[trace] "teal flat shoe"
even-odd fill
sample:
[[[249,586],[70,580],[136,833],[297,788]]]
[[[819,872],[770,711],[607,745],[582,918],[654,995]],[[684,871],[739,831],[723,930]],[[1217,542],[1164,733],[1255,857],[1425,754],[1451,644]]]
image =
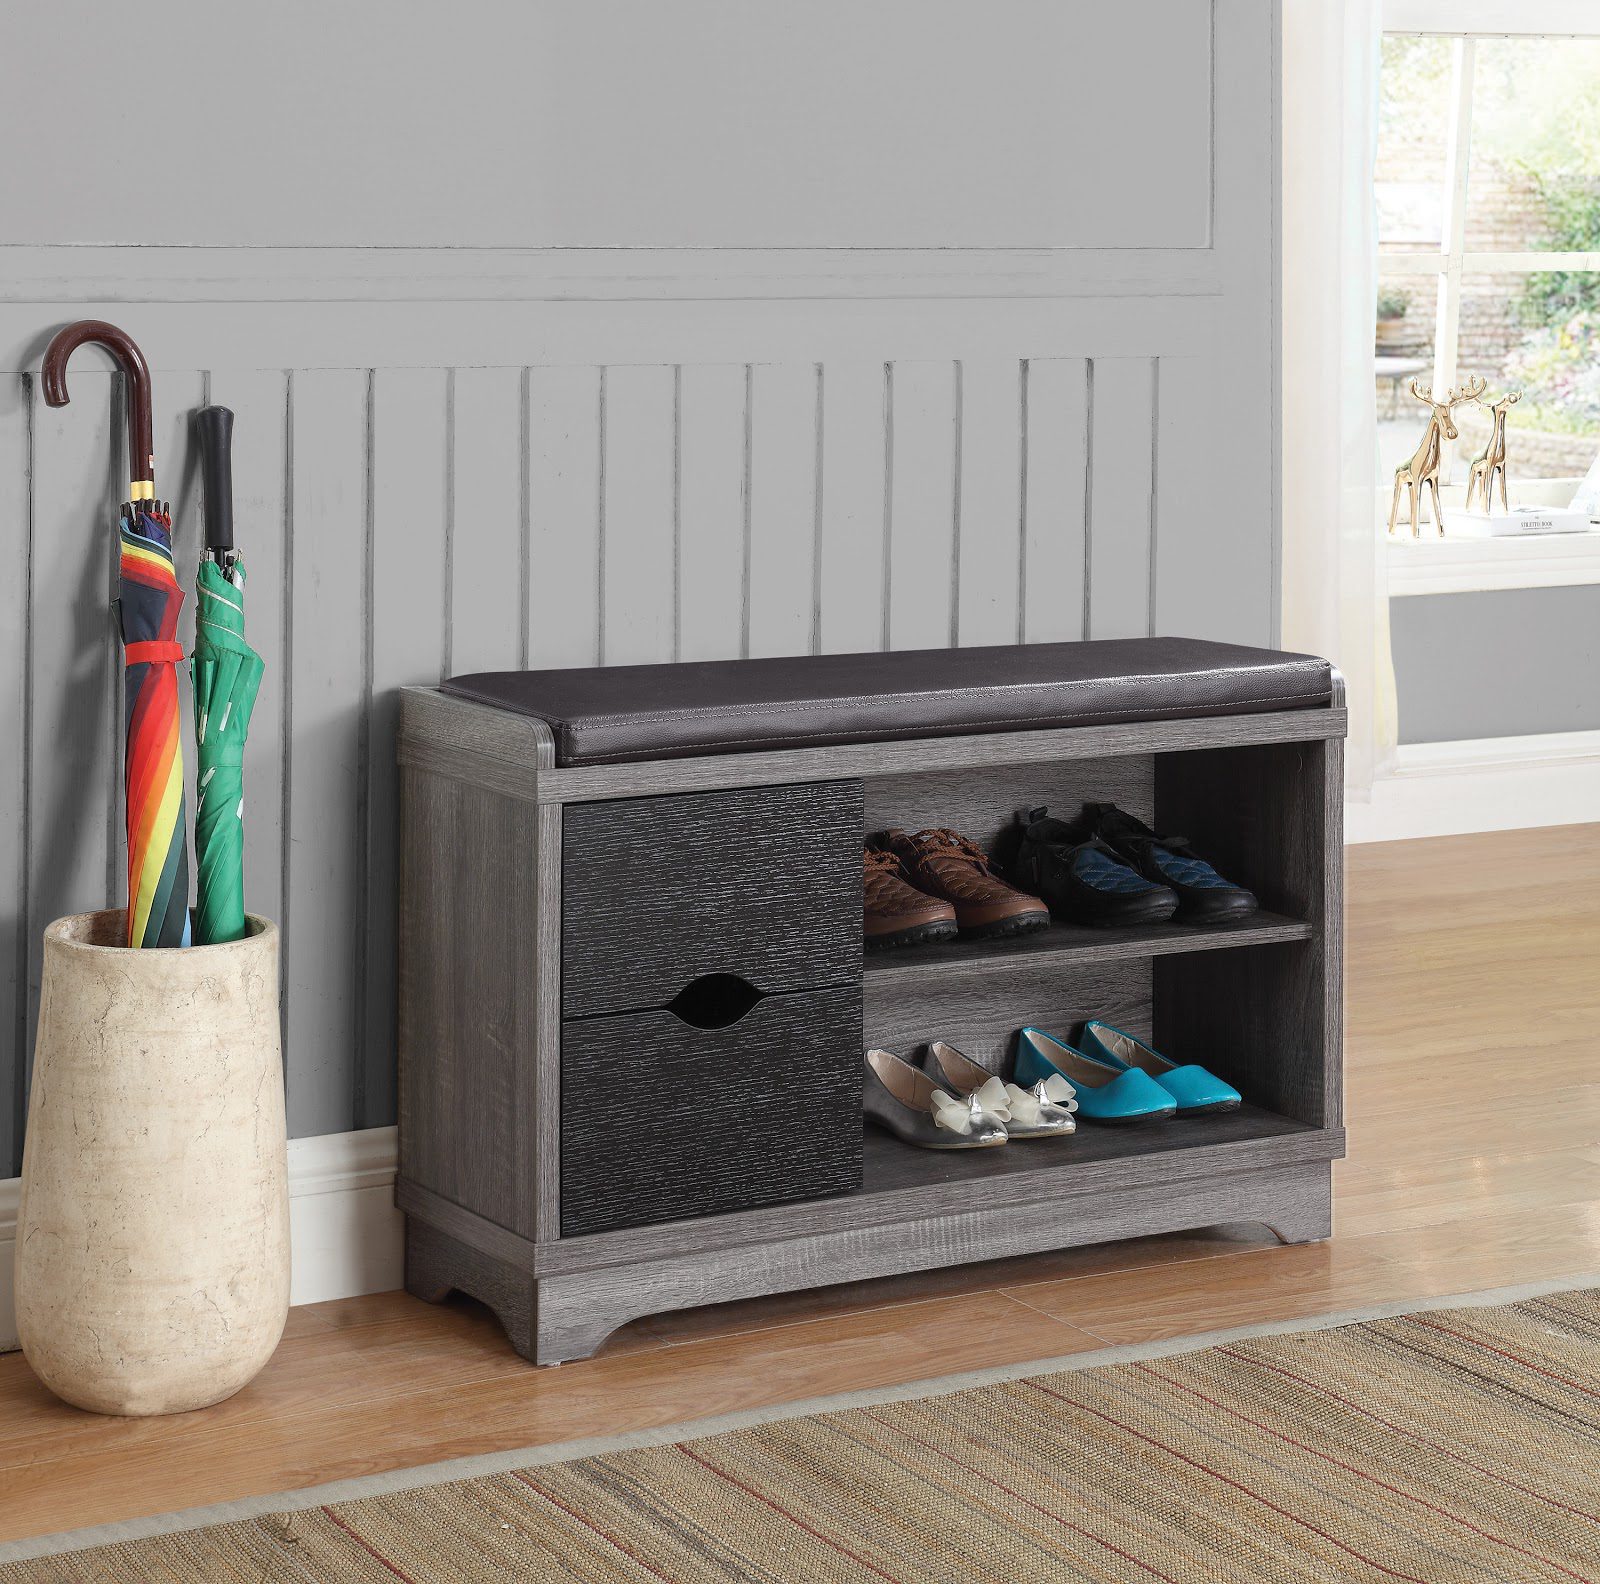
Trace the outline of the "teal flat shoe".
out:
[[[1079,1039],[1084,1052],[1091,1058],[1118,1069],[1145,1073],[1175,1101],[1179,1117],[1219,1113],[1237,1110],[1243,1099],[1238,1091],[1200,1065],[1176,1065],[1137,1037],[1097,1019],[1084,1023]]]
[[[1053,1079],[1064,1080],[1076,1093],[1078,1119],[1110,1124],[1167,1119],[1175,1115],[1176,1101],[1163,1087],[1138,1068],[1105,1062],[1039,1029],[1029,1027],[1018,1030],[1014,1037],[1014,1082],[1026,1090]]]

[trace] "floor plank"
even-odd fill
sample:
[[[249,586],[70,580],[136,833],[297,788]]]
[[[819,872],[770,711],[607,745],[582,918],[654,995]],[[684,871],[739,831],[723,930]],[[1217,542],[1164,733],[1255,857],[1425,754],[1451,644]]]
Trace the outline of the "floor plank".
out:
[[[1364,1169],[1350,1163],[1336,1170],[1337,1230],[1340,1236],[1358,1237],[1378,1231],[1428,1227],[1514,1211],[1534,1222],[1549,1207],[1587,1204],[1594,1201],[1600,1179],[1600,1151],[1591,1149],[1553,1150],[1442,1159],[1422,1158]]]
[[[1014,1290],[1013,1295],[1030,1306],[1080,1327],[1110,1343],[1136,1343],[1266,1321],[1282,1320],[1361,1307],[1394,1295],[1395,1271],[1362,1241],[1336,1238],[1328,1242],[1242,1253],[1221,1262],[1186,1263],[1134,1279],[1122,1272]]]
[[[786,1401],[1096,1348],[1099,1340],[998,1292],[983,1292],[901,1308],[856,1313],[677,1346],[669,1354],[630,1352],[551,1370],[519,1369],[490,1378],[328,1406],[305,1404],[296,1413],[238,1423],[213,1419],[213,1409],[188,1416],[163,1450],[159,1472],[130,1448],[112,1445],[0,1472],[4,1518],[0,1538],[110,1521],[131,1511],[168,1510],[326,1481],[337,1468],[340,1478],[522,1446],[649,1428]],[[155,1487],[162,1493],[157,1508],[148,1507]]]
[[[1348,855],[1348,1119],[1352,1158],[1336,1167],[1336,1237],[1328,1244],[1281,1248],[1259,1227],[1221,1228],[766,1298],[642,1320],[622,1329],[595,1360],[537,1372],[516,1359],[486,1312],[465,1302],[430,1308],[396,1292],[297,1309],[269,1368],[233,1400],[196,1414],[133,1422],[82,1414],[50,1398],[16,1353],[0,1359],[0,1538],[14,1538],[481,1452],[667,1424],[704,1415],[1213,1328],[1600,1272],[1600,1075],[1591,1048],[1600,1006],[1600,825],[1353,848]]]

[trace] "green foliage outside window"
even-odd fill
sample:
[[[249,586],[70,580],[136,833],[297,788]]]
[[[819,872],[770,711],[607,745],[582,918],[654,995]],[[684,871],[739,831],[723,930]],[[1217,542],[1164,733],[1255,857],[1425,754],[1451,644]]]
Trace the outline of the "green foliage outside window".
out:
[[[1531,172],[1550,221],[1548,235],[1539,239],[1539,251],[1600,251],[1600,186],[1555,184]],[[1557,270],[1529,276],[1522,296],[1521,315],[1525,323],[1542,327],[1581,313],[1600,311],[1600,273],[1592,271]]]
[[[1480,71],[1486,64],[1491,77],[1475,96],[1475,142],[1480,132],[1503,166],[1524,176],[1544,207],[1545,227],[1528,242],[1533,251],[1600,251],[1600,79],[1594,49],[1563,40],[1498,41],[1492,54],[1480,54]],[[1528,404],[1521,417],[1529,427],[1585,433],[1600,426],[1600,271],[1556,269],[1527,276],[1517,309],[1530,332],[1507,358],[1505,377],[1525,388]]]

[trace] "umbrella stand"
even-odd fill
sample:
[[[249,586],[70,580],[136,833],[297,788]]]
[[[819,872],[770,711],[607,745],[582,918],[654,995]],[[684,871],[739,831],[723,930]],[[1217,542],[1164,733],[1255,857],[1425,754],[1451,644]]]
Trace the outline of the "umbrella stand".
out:
[[[58,333],[45,356],[42,387],[51,406],[67,403],[65,364],[75,347],[92,340],[111,350],[127,377],[132,480],[119,523],[119,617],[127,668],[128,908],[61,918],[45,931],[41,1001],[22,1172],[15,1273],[16,1331],[38,1378],[65,1400],[98,1412],[139,1415],[198,1409],[236,1392],[266,1362],[284,1328],[290,1288],[289,1222],[280,1030],[278,933],[265,918],[235,918],[228,942],[178,950],[106,951],[106,946],[187,946],[189,884],[177,678],[180,591],[173,568],[170,512],[154,498],[149,372],[137,346],[115,326],[88,320]],[[245,657],[232,650],[196,663],[197,695],[225,672],[247,670]],[[233,753],[240,709],[225,706],[212,746]],[[243,606],[236,584],[208,559],[201,576],[217,578],[216,600]]]
[[[42,383],[46,404],[57,408],[69,402],[65,371],[72,352],[88,341],[110,350],[126,377],[131,481],[119,520],[120,584],[118,610],[125,650],[125,764],[128,864],[127,944],[138,948],[189,944],[189,874],[176,665],[184,655],[175,633],[182,596],[173,567],[170,509],[155,498],[150,372],[142,352],[124,330],[101,320],[81,320],[64,328],[51,340],[42,362]]]

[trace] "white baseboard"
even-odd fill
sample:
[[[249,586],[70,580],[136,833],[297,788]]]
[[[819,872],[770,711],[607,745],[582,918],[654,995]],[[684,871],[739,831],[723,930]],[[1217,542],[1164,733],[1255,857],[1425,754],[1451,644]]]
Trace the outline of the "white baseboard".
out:
[[[305,1304],[399,1288],[403,1280],[403,1217],[393,1204],[397,1159],[397,1130],[393,1126],[289,1141],[288,1152],[291,1205],[292,1305]]]
[[[403,1220],[393,1203],[397,1145],[396,1128],[388,1127],[294,1140],[288,1146],[292,1261],[291,1304],[299,1305],[399,1288],[403,1279]],[[20,1179],[0,1180],[0,1351],[17,1347],[14,1313],[13,1259]]]
[[[1399,749],[1395,772],[1374,782],[1371,803],[1346,802],[1345,841],[1351,844],[1600,821],[1600,731],[1579,732],[1406,745]]]
[[[18,1347],[15,1320],[14,1253],[20,1178],[0,1180],[0,1352]]]

